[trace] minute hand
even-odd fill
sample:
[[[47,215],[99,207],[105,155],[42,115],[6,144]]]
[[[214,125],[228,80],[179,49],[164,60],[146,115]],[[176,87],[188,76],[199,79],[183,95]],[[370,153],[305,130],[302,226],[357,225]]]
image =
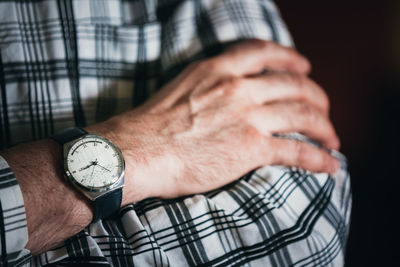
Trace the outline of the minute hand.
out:
[[[98,164],[96,165],[98,166],[105,170],[109,172],[112,172],[110,170]]]

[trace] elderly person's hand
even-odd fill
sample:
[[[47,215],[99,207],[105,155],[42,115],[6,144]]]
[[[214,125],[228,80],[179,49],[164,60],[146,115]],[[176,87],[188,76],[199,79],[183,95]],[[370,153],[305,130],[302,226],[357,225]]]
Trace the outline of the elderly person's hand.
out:
[[[250,171],[263,165],[290,165],[316,172],[334,172],[340,164],[324,150],[300,141],[278,138],[272,135],[276,133],[301,132],[329,148],[338,149],[340,143],[328,116],[329,103],[327,96],[319,86],[307,77],[310,65],[306,59],[293,50],[268,41],[251,40],[234,46],[219,56],[191,64],[177,77],[158,92],[151,100],[141,107],[114,117],[103,123],[88,128],[88,130],[105,136],[114,141],[121,150],[126,160],[126,184],[123,194],[123,205],[149,197],[160,197],[169,198],[208,191],[229,183]]]

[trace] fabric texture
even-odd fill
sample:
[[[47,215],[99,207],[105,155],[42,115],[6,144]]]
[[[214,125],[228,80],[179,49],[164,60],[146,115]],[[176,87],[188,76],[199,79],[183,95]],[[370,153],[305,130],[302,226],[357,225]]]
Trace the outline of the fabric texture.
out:
[[[268,0],[149,0],[138,1],[96,0],[43,0],[39,1],[0,1],[0,144],[3,148],[23,142],[47,137],[64,128],[89,125],[141,104],[154,92],[176,75],[191,61],[209,57],[222,51],[228,44],[251,38],[273,40],[284,45],[293,44],[273,2]],[[351,202],[350,181],[344,157],[339,153],[332,151],[342,162],[342,168],[334,175],[310,173],[299,169],[276,166],[266,166],[250,173],[233,183],[211,192],[172,200],[148,199],[122,208],[118,216],[92,224],[57,248],[34,257],[24,247],[28,239],[23,199],[17,181],[5,161],[0,156],[0,231],[1,265],[17,266],[67,265],[155,266],[341,266],[344,262],[344,254],[349,226]]]

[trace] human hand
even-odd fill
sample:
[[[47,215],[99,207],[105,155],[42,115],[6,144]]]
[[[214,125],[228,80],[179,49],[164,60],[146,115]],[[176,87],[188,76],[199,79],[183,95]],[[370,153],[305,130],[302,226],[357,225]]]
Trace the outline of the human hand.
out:
[[[339,166],[339,162],[325,151],[304,142],[273,137],[275,133],[301,132],[329,148],[339,149],[339,141],[328,116],[329,102],[325,93],[318,85],[306,77],[310,68],[308,61],[292,49],[283,47],[271,42],[252,40],[235,45],[219,56],[191,64],[182,73],[163,88],[149,101],[139,108],[116,116],[104,122],[87,128],[88,132],[96,132],[112,140],[122,150],[126,163],[126,179],[123,195],[123,205],[149,197],[160,197],[169,198],[212,190],[233,181],[251,170],[264,165],[288,165],[303,168],[315,172],[334,172]],[[267,73],[259,74],[265,69],[269,69]]]

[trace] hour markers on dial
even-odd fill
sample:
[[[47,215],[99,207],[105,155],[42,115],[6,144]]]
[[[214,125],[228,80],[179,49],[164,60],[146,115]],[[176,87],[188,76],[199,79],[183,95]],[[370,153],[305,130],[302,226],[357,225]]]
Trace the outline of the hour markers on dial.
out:
[[[72,145],[67,156],[67,166],[74,181],[84,187],[91,189],[91,190],[104,188],[110,186],[115,183],[122,174],[124,165],[122,156],[117,148],[112,144],[100,137],[93,135],[87,135]]]

